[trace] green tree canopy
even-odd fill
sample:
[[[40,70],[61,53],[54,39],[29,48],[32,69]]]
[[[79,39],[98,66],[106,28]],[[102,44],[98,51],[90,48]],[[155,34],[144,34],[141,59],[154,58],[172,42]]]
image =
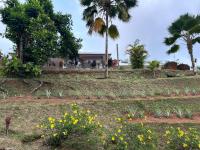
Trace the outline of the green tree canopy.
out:
[[[185,14],[185,15],[180,16],[177,20],[172,23],[168,30],[170,34],[170,37],[165,38],[165,39],[164,43],[169,46],[171,46],[170,51],[169,49],[167,53],[169,54],[178,52],[180,48],[180,45],[177,44],[177,40],[179,40],[179,39],[185,42],[187,46],[188,51],[190,55],[193,71],[195,67],[195,60],[193,54],[193,45],[197,43],[200,43],[200,16],[194,16],[189,14]]]
[[[77,39],[72,32],[72,20],[70,14],[63,14],[54,12],[53,7],[51,0],[27,0],[23,3],[21,3],[17,0],[5,0],[5,7],[0,10],[0,13],[2,17],[2,21],[6,26],[5,37],[12,41],[16,47],[15,49],[17,57],[21,59],[24,63],[28,62],[32,62],[36,64],[40,64],[41,65],[45,63],[49,57],[63,57],[72,59],[78,56],[78,51],[81,47],[81,39]]]

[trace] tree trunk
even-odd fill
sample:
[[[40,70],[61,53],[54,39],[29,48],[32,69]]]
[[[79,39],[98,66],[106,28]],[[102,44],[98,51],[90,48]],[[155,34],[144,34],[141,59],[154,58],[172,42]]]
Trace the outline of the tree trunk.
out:
[[[19,58],[23,64],[23,38],[24,37],[20,36],[19,49]]]
[[[192,69],[195,74],[195,62],[193,54],[193,51],[191,51],[189,52],[191,59],[192,65]]]
[[[193,54],[193,47],[192,40],[189,35],[187,38],[187,45],[190,56],[192,65],[192,69],[195,75],[195,62]]]
[[[108,14],[106,11],[106,31],[105,44],[105,78],[108,78]]]

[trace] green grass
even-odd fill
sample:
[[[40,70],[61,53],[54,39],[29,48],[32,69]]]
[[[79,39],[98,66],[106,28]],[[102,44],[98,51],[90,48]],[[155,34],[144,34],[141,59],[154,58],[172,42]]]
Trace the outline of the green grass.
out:
[[[0,107],[1,114],[0,118],[0,127],[1,131],[0,134],[0,138],[8,139],[5,141],[1,141],[0,144],[2,143],[9,146],[10,145],[5,143],[10,140],[17,145],[21,142],[25,142],[18,147],[13,145],[15,149],[25,149],[27,144],[30,146],[30,149],[34,149],[33,148],[39,139],[40,131],[35,127],[43,121],[49,116],[59,117],[65,111],[69,110],[69,105],[65,104],[59,105],[54,105],[48,104],[44,105],[39,103],[8,103],[6,104],[1,104]],[[174,106],[178,106],[189,109],[191,108],[194,113],[200,112],[200,104],[199,99],[181,100],[173,100],[175,99],[165,101],[164,100],[148,101],[142,101],[120,100],[112,101],[110,102],[106,100],[97,102],[85,103],[81,103],[80,106],[86,109],[88,109],[98,114],[98,118],[102,123],[108,127],[112,128],[115,124],[115,118],[124,116],[124,112],[129,108],[135,108],[139,111],[154,112],[156,106],[163,109],[168,108],[173,108]],[[7,114],[11,114],[12,116],[11,132],[9,133],[8,137],[5,136],[4,129],[3,124],[4,126],[4,118]],[[170,125],[157,125],[151,124],[152,127],[155,128],[158,133],[162,129]],[[197,126],[199,125],[187,124],[180,124],[177,126]],[[76,143],[76,141],[72,141],[66,145],[73,147],[73,143]],[[37,146],[40,150],[43,144],[41,143]],[[84,145],[83,140],[78,142],[83,142]]]
[[[7,79],[5,83],[2,85],[0,87],[6,91],[8,91],[8,95],[5,97],[14,96],[27,95],[27,94],[40,97],[47,97],[46,92],[47,90],[51,92],[51,97],[60,97],[58,92],[62,91],[63,97],[75,97],[80,98],[82,97],[90,99],[95,97],[96,98],[122,98],[120,99],[139,97],[170,96],[198,95],[200,94],[200,87],[199,89],[200,78],[199,76],[193,77],[170,78],[150,79],[144,79],[146,78],[139,79],[135,79],[135,76],[123,76],[120,78],[116,78],[102,79],[98,78],[98,75],[94,76],[82,75],[71,75],[71,77],[68,75],[54,75],[57,77],[51,76],[53,77],[44,76],[39,79],[37,79],[45,82],[42,87],[35,92],[31,94],[31,91],[40,85],[36,80],[27,79],[25,83],[22,79]],[[0,91],[0,98],[4,100],[4,92]]]
[[[38,79],[46,83],[33,94],[29,93],[40,84],[36,80],[26,79],[25,82],[21,79],[6,79],[5,83],[0,85],[1,88],[9,92],[7,97],[8,99],[3,99],[3,91],[0,92],[0,149],[2,145],[18,150],[35,149],[49,149],[49,147],[44,146],[42,138],[40,140],[41,131],[35,127],[45,120],[49,116],[58,117],[65,111],[69,110],[69,105],[65,99],[70,100],[80,99],[78,101],[81,107],[88,109],[97,114],[100,121],[109,129],[115,126],[115,118],[120,117],[124,117],[131,110],[136,110],[139,112],[145,112],[145,114],[154,114],[158,107],[161,111],[170,110],[173,112],[177,106],[184,110],[189,110],[193,113],[200,113],[200,102],[199,98],[186,98],[182,99],[181,96],[200,95],[200,90],[199,86],[200,80],[200,76],[192,77],[168,78],[152,79],[148,79],[145,77],[140,77],[131,73],[122,74],[116,73],[117,74],[112,73],[110,79],[101,79],[102,74],[92,74],[57,75],[45,75]],[[90,145],[95,144],[95,137],[88,145],[87,137],[77,138],[75,139],[71,137],[65,142],[63,149],[91,149]],[[21,95],[31,95],[38,99],[34,102],[28,101],[26,103],[26,98],[21,102],[14,102],[8,97],[13,96],[19,96]],[[11,116],[12,120],[9,135],[5,136],[5,125],[4,120],[6,116]],[[159,134],[170,125],[164,124],[148,124]],[[51,97],[57,97],[56,101],[60,103],[42,103],[44,98],[47,99],[46,90],[51,91]],[[200,130],[199,125],[191,124],[176,124],[172,126],[196,127]],[[62,92],[63,97],[60,97],[59,92]],[[177,98],[171,98],[168,96],[176,96]],[[146,99],[146,97],[151,97],[151,100]],[[160,144],[162,148],[162,140]]]

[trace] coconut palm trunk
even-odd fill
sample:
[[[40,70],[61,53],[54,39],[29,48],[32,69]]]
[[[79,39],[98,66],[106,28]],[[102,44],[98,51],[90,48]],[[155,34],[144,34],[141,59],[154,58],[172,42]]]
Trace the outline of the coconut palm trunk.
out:
[[[193,47],[191,38],[188,36],[187,39],[187,45],[189,53],[191,59],[192,67],[193,72],[195,73],[195,62],[193,52]]]
[[[193,53],[193,51],[190,51],[189,53],[191,58],[192,68],[192,69],[195,74],[195,63]]]
[[[108,14],[106,11],[106,30],[105,43],[105,78],[108,78],[108,21],[109,17],[108,19]]]

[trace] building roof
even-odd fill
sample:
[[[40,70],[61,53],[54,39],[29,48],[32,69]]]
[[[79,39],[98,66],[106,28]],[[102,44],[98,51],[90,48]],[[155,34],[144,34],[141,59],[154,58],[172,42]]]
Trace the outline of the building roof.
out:
[[[79,55],[105,55],[105,53],[101,53],[89,52],[79,52]],[[112,55],[110,53],[107,55]]]

